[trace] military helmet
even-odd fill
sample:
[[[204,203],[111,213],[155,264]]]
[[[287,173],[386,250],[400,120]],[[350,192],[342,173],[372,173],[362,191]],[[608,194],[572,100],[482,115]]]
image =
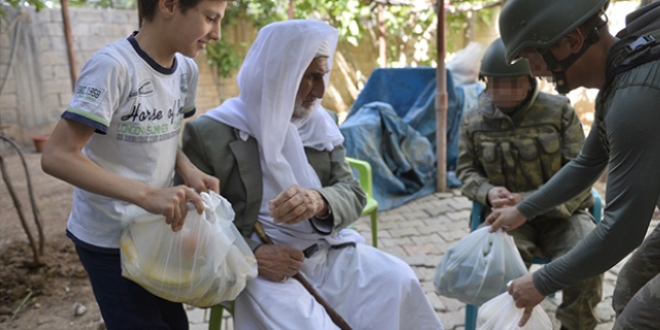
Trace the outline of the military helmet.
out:
[[[524,59],[517,62],[509,66],[505,60],[505,48],[501,38],[498,38],[490,45],[482,59],[480,70],[479,74],[480,78],[485,76],[492,77],[510,77],[529,76],[531,75],[528,61]]]
[[[508,0],[503,7],[499,20],[500,34],[506,48],[506,63],[511,63],[520,57],[520,52],[529,47],[541,50],[549,49],[565,36],[583,24],[590,18],[606,8],[610,0]]]

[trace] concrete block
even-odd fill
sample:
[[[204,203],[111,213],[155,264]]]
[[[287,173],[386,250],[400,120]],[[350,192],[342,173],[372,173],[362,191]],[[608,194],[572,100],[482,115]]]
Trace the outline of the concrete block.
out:
[[[48,82],[43,85],[43,89],[42,93],[47,94],[45,95],[53,94],[69,92],[71,91],[71,83],[70,79],[66,78],[61,78],[63,79],[53,80]],[[55,103],[54,106],[59,106],[59,104]]]
[[[41,30],[44,35],[55,37],[55,36],[60,37],[64,37],[64,32],[61,21],[59,22],[48,22],[43,24],[42,26],[42,30]]]
[[[58,93],[53,93],[55,94],[48,94],[43,98],[42,99],[42,106],[45,108],[59,108],[60,106],[60,101]]]
[[[450,212],[446,214],[448,218],[452,220],[453,221],[469,221],[470,217],[470,210],[461,210],[463,211],[454,212]]]
[[[460,196],[452,198],[452,205],[455,209],[460,210],[468,210],[472,208],[472,201],[471,201],[465,197]]]
[[[127,15],[120,11],[109,9],[105,10],[104,9],[101,13],[104,25],[105,24],[113,24],[124,25],[129,23]]]
[[[387,253],[400,258],[405,256],[407,255],[403,249],[399,246],[381,247],[380,246],[380,239],[379,242],[379,249]]]
[[[43,51],[39,56],[39,64],[43,67],[61,65],[68,65],[68,56],[66,52],[58,51]]]
[[[412,267],[435,267],[437,264],[434,259],[427,255],[412,255],[410,256],[406,256],[401,258],[402,260]]]
[[[84,23],[103,23],[104,21],[103,14],[103,10],[89,9],[79,9],[70,13],[72,24],[75,20],[75,24],[84,25]]]
[[[10,94],[4,93],[3,94],[0,98],[0,108],[5,109],[17,108],[18,106],[18,98],[16,94],[14,93]]]
[[[447,308],[435,293],[427,293],[426,296],[429,302],[436,312],[443,312],[447,310]]]
[[[426,244],[435,244],[439,242],[442,242],[444,240],[436,233],[431,233],[433,234],[428,234],[417,236],[415,236],[411,237],[414,243],[419,245]],[[426,230],[426,228],[419,228],[421,232],[421,230]]]
[[[191,309],[186,311],[188,318],[190,324],[200,324],[204,323],[205,317],[205,313],[206,309],[196,308]]]
[[[456,311],[445,312],[438,314],[439,317],[445,329],[455,329],[458,327],[465,327],[465,312],[464,307],[463,309]]]
[[[435,245],[431,244],[425,244],[421,245],[403,245],[403,249],[411,256],[416,255],[440,255],[440,251],[437,249]]]
[[[391,229],[389,231],[392,237],[396,238],[403,237],[417,236],[420,234],[418,230],[414,227],[403,227],[405,228]]]

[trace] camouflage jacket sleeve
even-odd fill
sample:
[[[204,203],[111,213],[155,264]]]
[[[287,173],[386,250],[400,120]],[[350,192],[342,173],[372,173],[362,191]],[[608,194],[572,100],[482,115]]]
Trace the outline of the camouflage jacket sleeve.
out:
[[[462,194],[472,200],[476,200],[484,205],[488,205],[487,195],[489,190],[494,187],[489,181],[476,153],[476,150],[469,131],[469,119],[475,108],[465,114],[461,123],[459,139],[459,153],[457,161],[457,175],[462,184]]]

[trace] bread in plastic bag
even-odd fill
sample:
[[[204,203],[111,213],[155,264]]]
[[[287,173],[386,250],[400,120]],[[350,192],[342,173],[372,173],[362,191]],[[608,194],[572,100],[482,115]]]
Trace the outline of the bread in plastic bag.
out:
[[[529,319],[523,328],[517,326],[522,317],[524,310],[516,307],[513,297],[506,291],[498,296],[484,303],[479,309],[477,321],[477,330],[552,330],[553,326],[549,317],[540,305],[535,306]]]
[[[170,226],[165,223],[165,217],[151,214],[139,217],[126,227],[122,233],[120,240],[122,275],[135,282],[156,296],[172,301],[185,303],[200,307],[214,306],[222,301],[233,300],[245,288],[246,281],[257,276],[256,258],[249,247],[233,224],[234,212],[229,202],[217,193],[201,193],[205,208],[201,216],[194,207],[189,208],[183,227],[179,232],[173,232]]]
[[[499,230],[489,234],[490,226],[485,226],[470,233],[451,246],[442,258],[437,266],[434,281],[435,289],[438,294],[446,297],[455,298],[465,303],[478,306],[507,290],[507,284],[510,280],[515,279],[527,273],[526,268],[511,236]]]

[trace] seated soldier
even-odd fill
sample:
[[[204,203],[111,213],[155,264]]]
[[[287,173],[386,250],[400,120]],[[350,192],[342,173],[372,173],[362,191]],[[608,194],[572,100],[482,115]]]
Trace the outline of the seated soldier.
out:
[[[516,204],[539,188],[565,164],[578,155],[584,141],[584,133],[579,119],[565,97],[539,92],[537,82],[531,75],[528,61],[522,60],[509,67],[505,62],[504,45],[498,38],[488,49],[482,60],[479,77],[486,80],[487,89],[480,95],[478,105],[464,115],[461,126],[457,174],[463,183],[462,194],[489,207],[496,208]],[[524,262],[530,267],[534,252],[539,248],[547,257],[556,258],[566,253],[576,245],[595,227],[593,219],[585,209],[593,204],[590,192],[586,191],[577,197],[535,218],[519,228],[509,232],[513,237]],[[555,314],[564,329],[578,330],[595,328],[598,321],[596,306],[600,302],[602,293],[602,275],[598,275],[563,291],[562,302]]]
[[[193,163],[202,170],[220,179],[220,193],[232,203],[236,216],[234,222],[254,251],[257,259],[259,276],[248,282],[246,288],[235,300],[234,328],[239,329],[337,329],[328,313],[293,276],[299,272],[306,278],[325,301],[354,329],[443,329],[441,323],[427,299],[415,274],[410,267],[399,259],[364,244],[364,240],[356,231],[345,228],[359,218],[365,203],[365,196],[346,161],[342,135],[330,115],[319,106],[327,85],[338,36],[337,30],[320,21],[306,20],[294,20],[267,25],[261,30],[249,51],[238,76],[239,95],[187,124],[183,135],[183,149]],[[258,222],[275,244],[261,244],[253,229]]]

